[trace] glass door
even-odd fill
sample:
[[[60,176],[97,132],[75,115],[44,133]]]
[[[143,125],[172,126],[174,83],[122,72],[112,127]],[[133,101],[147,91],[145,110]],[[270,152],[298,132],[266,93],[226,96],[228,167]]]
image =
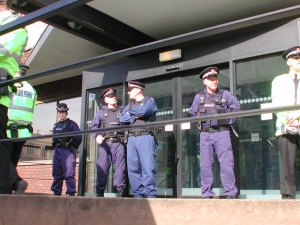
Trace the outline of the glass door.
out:
[[[238,151],[237,151],[239,163],[238,177],[239,182],[240,198],[259,199],[267,198],[272,199],[281,198],[280,191],[280,167],[281,167],[278,142],[274,135],[275,129],[276,114],[270,114],[268,115],[260,115],[242,118],[239,118],[237,126],[240,136],[238,140]],[[285,62],[280,55],[269,55],[256,58],[243,60],[236,62],[236,94],[241,106],[241,110],[245,110],[258,109],[266,107],[272,102],[271,95],[271,82],[276,76],[288,72],[288,68]]]
[[[94,138],[90,135],[86,135],[86,147],[87,151],[86,164],[86,173],[85,192],[85,196],[95,196],[96,190],[95,185],[96,187],[96,180],[97,174],[96,165],[98,157],[98,145]],[[102,87],[97,89],[89,91],[88,92],[87,116],[85,127],[86,131],[90,129],[89,127],[94,117],[98,111],[102,107],[104,103],[102,97],[99,95],[108,87]],[[113,164],[110,169],[107,182],[107,186],[105,192],[105,196],[109,197],[113,197],[117,195],[117,191],[112,184],[113,184],[113,179],[114,171]],[[117,99],[118,105],[122,105],[122,98],[123,86],[110,86],[115,89],[116,89],[117,93]]]
[[[174,179],[173,162],[175,162],[175,158],[176,148],[174,134],[173,130],[169,130],[164,126],[156,127],[162,130],[157,133],[157,140],[158,140],[156,161],[157,165],[157,171],[156,176],[158,191],[158,197],[173,197]],[[168,80],[165,80],[148,83],[140,80],[147,85],[144,90],[144,95],[154,98],[158,108],[156,121],[160,121],[169,120],[173,118],[173,112],[172,79]]]

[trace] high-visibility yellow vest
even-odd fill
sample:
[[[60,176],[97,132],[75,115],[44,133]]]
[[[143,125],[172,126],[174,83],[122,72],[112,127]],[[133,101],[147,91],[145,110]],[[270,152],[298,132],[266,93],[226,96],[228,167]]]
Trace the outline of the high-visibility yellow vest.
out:
[[[4,68],[14,77],[19,70],[19,63],[26,45],[28,36],[25,28],[20,28],[0,36],[0,68]],[[2,11],[0,14],[0,26],[8,23],[19,18],[17,15],[13,15],[10,11]],[[8,107],[10,100],[9,96],[1,96],[0,104],[4,105]],[[11,88],[9,87],[9,88],[11,92]]]
[[[12,99],[9,106],[8,107],[8,116],[9,120],[8,123],[8,127],[12,123],[16,123],[19,125],[28,125],[32,124],[34,111],[35,111],[35,107],[37,98],[37,95],[35,90],[28,82],[24,81],[20,83],[23,85],[22,87],[17,89],[17,93],[16,93],[12,95]],[[32,135],[29,129],[25,128],[21,129],[18,129],[18,137],[29,137]],[[9,129],[8,128],[7,132],[8,137],[11,138],[11,133]]]

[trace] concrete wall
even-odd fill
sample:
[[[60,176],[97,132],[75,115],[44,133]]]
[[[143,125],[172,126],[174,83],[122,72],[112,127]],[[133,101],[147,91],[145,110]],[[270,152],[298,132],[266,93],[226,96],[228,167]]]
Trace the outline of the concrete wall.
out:
[[[245,225],[270,224],[274,225],[281,224],[287,224],[291,225],[300,223],[300,213],[299,215],[300,204],[300,200],[207,200],[201,199],[197,200],[193,199],[141,199],[119,198],[103,198],[71,197],[39,196],[28,196],[0,195],[1,208],[0,213],[0,225],[28,224],[32,225],[49,224],[64,224],[81,225],[79,224],[116,225],[173,225],[182,224],[186,225],[191,224],[232,224]]]

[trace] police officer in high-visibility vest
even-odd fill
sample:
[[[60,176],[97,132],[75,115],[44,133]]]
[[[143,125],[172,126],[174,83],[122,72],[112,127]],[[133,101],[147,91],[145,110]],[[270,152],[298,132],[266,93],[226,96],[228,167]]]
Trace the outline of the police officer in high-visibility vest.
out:
[[[104,197],[104,192],[106,188],[107,182],[107,178],[111,164],[112,162],[115,170],[114,175],[113,184],[116,188],[118,193],[116,197],[123,197],[123,193],[126,185],[125,183],[126,175],[126,157],[124,147],[122,140],[125,132],[119,131],[109,131],[107,132],[94,134],[92,135],[96,140],[99,145],[99,148],[97,164],[97,178],[96,191],[97,197]],[[107,88],[100,94],[106,104],[98,111],[93,120],[90,126],[91,129],[106,128],[111,127],[120,126],[120,116],[124,106],[117,106],[116,90],[112,88]]]
[[[17,92],[12,95],[10,104],[8,108],[8,115],[9,119],[7,129],[7,136],[10,138],[16,138],[31,137],[33,132],[32,125],[33,118],[37,97],[35,90],[28,82],[24,81],[20,83],[15,85],[17,88]],[[21,155],[23,146],[26,141],[19,142],[14,142],[10,143],[12,148],[11,156],[10,171],[10,181],[11,187],[15,192],[15,194],[23,194],[27,186],[27,182],[22,179],[19,175],[16,169],[19,160]],[[21,63],[19,66],[20,69],[16,76],[17,77],[25,76],[26,72],[29,68],[29,67]]]
[[[0,53],[0,80],[5,80],[13,78],[19,70],[19,65],[21,57],[25,47],[28,36],[25,28],[20,28],[0,36],[0,46],[1,44]],[[11,149],[8,143],[0,143],[0,194],[7,194],[11,193],[10,180],[9,182],[10,170],[10,157]],[[4,139],[7,138],[7,128],[8,118],[7,114],[8,108],[10,101],[10,96],[12,93],[12,89],[9,85],[0,87],[0,139]],[[0,26],[8,23],[18,18],[18,15],[14,15],[10,10],[12,4],[12,0],[2,0],[0,3]]]
[[[295,111],[276,112],[277,119],[276,122],[276,131],[275,136],[278,137],[281,160],[282,165],[281,190],[282,199],[294,199],[296,192],[296,162],[297,150],[299,147],[299,126],[300,110],[293,110]],[[277,76],[272,82],[272,100],[273,106],[284,106],[300,104],[300,87],[299,83],[300,77],[300,46],[294,46],[285,51],[282,56],[289,67],[289,73]]]
[[[148,128],[130,129],[128,134],[127,153],[127,160],[129,180],[135,198],[155,198],[157,194],[156,169],[156,147],[155,138],[153,134],[153,129],[150,124]],[[145,84],[137,81],[128,81],[128,92],[129,96],[132,101],[125,107],[121,115],[120,121],[129,124],[138,124],[150,123],[156,121],[157,105],[152,97],[144,96],[143,91]]]
[[[63,180],[65,180],[66,185],[67,189],[66,192],[69,196],[73,196],[77,193],[76,188],[75,172],[76,164],[76,151],[81,143],[82,139],[82,135],[73,136],[57,138],[53,138],[53,142],[52,142],[54,150],[53,158],[52,173],[54,180],[52,184],[51,189],[56,196],[60,196],[62,192]],[[59,121],[54,124],[53,130],[53,134],[65,133],[67,132],[80,131],[79,127],[76,122],[67,118],[68,112],[69,109],[65,103],[59,103],[56,108]]]
[[[235,184],[234,165],[233,153],[230,135],[230,126],[236,121],[236,117],[231,119],[211,120],[203,121],[199,124],[200,136],[200,168],[202,191],[202,198],[212,198],[216,194],[213,190],[214,177],[213,175],[214,153],[215,152],[218,158],[220,165],[220,177],[224,190],[223,194],[229,199],[232,199],[236,197],[238,191]],[[198,93],[195,97],[192,105],[189,111],[189,113],[196,117],[201,116],[217,114],[229,112],[235,112],[240,110],[240,106],[236,98],[228,91],[218,87],[218,77],[219,69],[216,67],[208,67],[200,73],[200,77],[206,87],[203,91]]]

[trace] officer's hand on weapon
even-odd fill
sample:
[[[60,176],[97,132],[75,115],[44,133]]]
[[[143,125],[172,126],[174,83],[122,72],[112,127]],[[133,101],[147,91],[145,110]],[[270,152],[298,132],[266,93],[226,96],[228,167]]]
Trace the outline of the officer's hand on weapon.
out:
[[[104,139],[102,135],[98,135],[96,138],[96,140],[99,145],[102,144],[102,143]]]

